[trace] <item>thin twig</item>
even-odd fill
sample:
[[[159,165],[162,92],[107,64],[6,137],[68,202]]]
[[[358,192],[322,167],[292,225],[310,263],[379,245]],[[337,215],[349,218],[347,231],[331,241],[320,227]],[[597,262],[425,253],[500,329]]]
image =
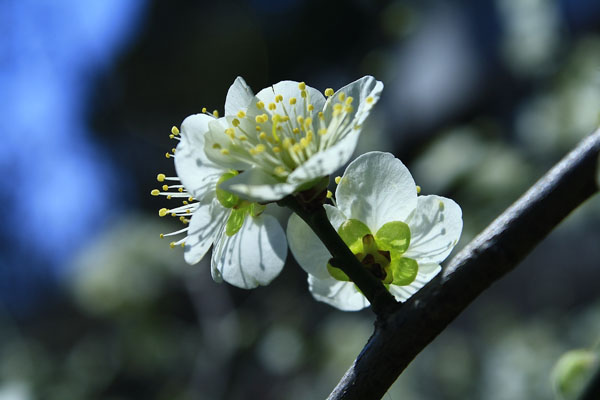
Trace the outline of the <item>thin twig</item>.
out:
[[[378,319],[375,325],[375,331],[362,351],[330,395],[329,400],[360,400],[381,399],[388,389],[419,352],[424,348],[481,293],[493,283],[510,271],[573,210],[599,190],[596,178],[600,146],[600,129],[583,141],[458,254],[452,260],[442,274],[405,303],[389,314]]]

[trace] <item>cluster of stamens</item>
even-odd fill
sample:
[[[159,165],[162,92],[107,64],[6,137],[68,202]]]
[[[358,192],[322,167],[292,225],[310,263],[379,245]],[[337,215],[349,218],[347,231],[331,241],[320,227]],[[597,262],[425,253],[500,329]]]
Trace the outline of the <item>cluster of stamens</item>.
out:
[[[266,104],[262,101],[257,101],[245,110],[241,110],[234,116],[227,117],[227,127],[221,131],[230,140],[212,143],[211,147],[224,155],[249,164],[255,165],[277,177],[284,178],[314,154],[327,148],[343,138],[354,129],[359,130],[359,126],[350,126],[353,122],[353,98],[341,92],[333,99],[334,89],[328,89],[324,92],[330,102],[334,102],[328,116],[322,111],[316,111],[310,100],[310,95],[303,81],[298,86],[300,98],[293,97],[286,99],[281,95],[276,95],[273,102]],[[368,97],[367,104],[373,103],[373,97]]]
[[[190,217],[197,208],[198,204],[195,200],[185,189],[178,177],[169,177],[162,173],[157,174],[157,181],[162,184],[161,188],[152,190],[150,195],[157,196],[164,196],[169,200],[176,199],[181,200],[182,204],[170,209],[162,207],[159,211],[159,216],[164,217],[169,215],[173,217],[177,217],[184,225],[188,225],[190,221]],[[185,234],[188,230],[187,226],[184,228],[170,233],[160,234],[160,238],[169,237]],[[169,136],[171,139],[180,140],[180,135],[178,128],[173,127]],[[183,247],[185,246],[185,236],[184,238],[170,242],[170,247],[173,248],[180,245]],[[175,158],[175,149],[173,148],[171,153],[166,153],[166,158]]]

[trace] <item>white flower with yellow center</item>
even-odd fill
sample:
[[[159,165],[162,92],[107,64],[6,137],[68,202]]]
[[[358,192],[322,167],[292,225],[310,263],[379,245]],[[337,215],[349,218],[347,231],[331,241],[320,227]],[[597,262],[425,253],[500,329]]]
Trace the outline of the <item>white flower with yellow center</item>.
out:
[[[283,81],[262,90],[255,96],[242,78],[238,77],[228,91],[225,106],[225,116],[208,123],[205,146],[206,154],[216,165],[243,172],[222,184],[224,189],[253,201],[268,202],[279,200],[291,193],[309,188],[345,164],[352,156],[363,124],[373,106],[379,99],[384,84],[367,75],[335,92],[331,89],[325,90],[325,95],[301,82]]]
[[[229,170],[214,164],[204,154],[204,136],[213,117],[205,114],[198,114],[187,117],[183,122],[180,136],[178,128],[173,128],[171,137],[180,141],[173,154],[167,153],[168,158],[174,157],[178,177],[167,177],[163,174],[158,175],[159,182],[174,181],[173,185],[163,185],[162,190],[156,189],[152,191],[152,195],[163,195],[169,198],[183,198],[182,206],[171,209],[162,208],[159,212],[160,216],[175,216],[188,226],[178,231],[160,236],[186,235],[182,240],[171,242],[171,247],[181,245],[185,248],[184,257],[187,263],[194,264],[200,261],[214,243],[211,264],[212,278],[218,282],[223,280],[235,286],[248,289],[268,284],[280,273],[286,258],[287,246],[284,232],[279,223],[273,216],[262,214],[266,206],[244,200],[220,187],[222,183],[238,174],[237,170]]]
[[[363,266],[383,283],[397,300],[404,301],[433,278],[441,269],[440,264],[449,254],[459,239],[462,229],[462,215],[460,207],[452,200],[434,195],[418,196],[418,190],[410,173],[402,162],[389,153],[371,152],[359,157],[350,163],[341,179],[337,178],[336,206],[325,205],[329,221]],[[299,264],[309,275],[309,289],[316,299],[346,311],[358,310],[368,306],[368,301],[341,270],[329,264],[331,256],[326,248],[303,220],[294,213],[289,219],[287,233],[289,246]]]

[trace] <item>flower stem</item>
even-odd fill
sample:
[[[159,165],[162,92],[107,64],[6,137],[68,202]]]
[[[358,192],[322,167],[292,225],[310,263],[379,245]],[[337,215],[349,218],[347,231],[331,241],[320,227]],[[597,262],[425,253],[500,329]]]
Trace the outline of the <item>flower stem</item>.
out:
[[[335,230],[329,221],[325,209],[321,203],[306,203],[299,201],[295,196],[289,196],[279,201],[278,204],[289,208],[305,221],[322,242],[332,255],[336,267],[340,268],[356,285],[371,304],[372,309],[378,316],[398,305],[394,298],[380,281],[360,263]]]

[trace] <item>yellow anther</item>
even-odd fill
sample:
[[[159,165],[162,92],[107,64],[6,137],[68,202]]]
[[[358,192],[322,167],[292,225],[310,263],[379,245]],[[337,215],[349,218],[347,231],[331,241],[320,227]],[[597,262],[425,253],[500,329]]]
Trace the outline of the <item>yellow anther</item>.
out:
[[[269,110],[275,110],[276,108],[276,104],[274,103],[270,103],[268,106]]]
[[[179,221],[180,219],[180,221],[185,223],[185,219],[186,220],[184,216],[180,216]]]
[[[342,104],[338,104],[340,103],[336,104],[335,104],[333,108],[334,108],[334,111],[339,111],[340,113],[343,107]]]
[[[168,160],[171,156],[171,154],[169,153],[165,153],[165,156]]]
[[[189,204],[188,201],[185,200],[181,202],[185,205],[188,205]]]
[[[298,124],[303,124],[304,120],[304,117],[302,116],[298,116],[297,119]]]
[[[373,103],[374,99],[372,96],[370,96],[366,98],[366,102],[369,104]]]
[[[181,193],[183,193],[184,189],[181,187],[177,189],[179,190],[178,191]]]
[[[309,142],[307,139],[308,138],[301,138],[300,140],[300,144],[302,148],[306,148],[308,146]]]
[[[322,128],[318,130],[318,134],[322,136],[326,134],[327,133],[327,129],[326,128]]]
[[[188,214],[192,213],[191,212],[190,208],[189,210],[188,208],[185,212]]]
[[[345,112],[348,113],[352,113],[353,111],[353,107],[349,105],[347,105],[344,109]]]
[[[312,130],[309,130],[306,135],[306,140],[307,138],[308,142],[311,142],[313,140],[314,134]]]
[[[214,143],[212,146],[213,149],[220,149],[221,147],[222,146],[218,143]]]
[[[244,111],[240,110],[237,114],[238,118],[243,118],[247,115],[246,114]]]
[[[166,216],[168,214],[169,210],[165,208],[161,208],[159,211],[159,216],[162,217]]]
[[[172,198],[172,196],[170,195],[168,195],[166,196],[167,200],[171,200]]]
[[[323,120],[324,118],[324,114],[323,112],[319,112],[318,115],[319,119]]]
[[[283,96],[281,95],[276,95],[275,100],[276,104],[278,102],[282,102],[283,100]]]
[[[295,134],[299,134],[300,130],[299,128],[293,128],[292,132]]]
[[[298,88],[302,91],[303,91],[306,89],[306,85],[305,82],[301,82],[298,84]]]
[[[263,129],[259,126],[255,126],[255,130],[259,132],[260,131]]]
[[[190,202],[191,202],[195,200],[193,197],[189,197],[188,200]]]
[[[346,98],[346,94],[342,92],[343,93],[339,93],[338,97],[339,101],[343,102]]]
[[[218,110],[214,110],[213,113],[212,113],[214,117],[218,118],[219,116],[219,114]]]
[[[307,127],[311,126],[312,122],[312,118],[311,117],[307,117],[304,123],[305,127]]]
[[[260,132],[259,137],[260,139],[265,140],[267,139],[267,135],[266,132],[262,131],[264,132]]]
[[[330,199],[333,197],[333,193],[329,190],[327,190],[327,192],[326,197]]]
[[[239,126],[240,123],[238,119],[233,119],[232,121],[232,125],[235,127]]]
[[[354,97],[350,96],[346,98],[346,102],[345,100],[346,105],[348,105],[352,104],[353,100],[353,98]]]
[[[157,181],[162,182],[164,181],[166,177],[165,174],[159,173],[157,176]]]
[[[272,120],[274,124],[278,124],[281,120],[281,116],[278,114],[274,114],[272,118]]]
[[[256,105],[258,109],[263,109],[265,105],[263,101],[258,101]]]
[[[286,138],[286,140],[285,138],[282,144],[283,148],[287,150],[290,146],[292,144],[292,140],[290,138]]]
[[[272,148],[273,152],[275,153],[279,153],[281,150],[281,148],[277,146],[276,146]]]
[[[301,90],[301,96],[302,98],[306,98],[307,97],[307,93],[306,90]]]
[[[307,107],[308,111],[312,111],[314,110],[314,106],[312,104],[308,104],[308,105]]]
[[[325,96],[329,97],[333,95],[334,94],[334,90],[331,88],[327,88],[324,93],[325,95]]]
[[[221,154],[225,155],[229,155],[230,153],[228,149],[221,149]]]
[[[172,148],[171,151],[174,153],[176,153],[176,148]]]
[[[285,175],[286,173],[286,172],[285,168],[281,166],[277,166],[274,170],[275,174],[280,175]]]
[[[336,176],[335,179],[334,178],[336,184],[339,184],[341,180],[341,177],[340,176]]]
[[[169,245],[172,250],[175,246],[176,245],[175,242],[170,242]]]
[[[421,193],[421,188],[418,184],[416,187],[416,191],[418,195],[419,194]]]
[[[160,192],[158,189],[154,189],[151,191],[151,195],[154,196],[159,196]]]
[[[185,248],[185,242],[183,242],[180,244],[182,248]]]
[[[175,135],[171,134],[169,136],[170,139],[174,139],[175,137]]]
[[[301,145],[297,143],[292,146],[292,150],[296,153],[298,153],[302,151],[302,147]]]
[[[263,144],[258,144],[255,148],[257,153],[261,153],[265,151],[266,149],[265,145]]]
[[[168,191],[169,187],[169,186],[165,184],[165,185],[162,186],[163,191]]]
[[[207,113],[207,108],[205,107],[203,107],[201,111],[203,113]]]
[[[240,141],[246,141],[247,139],[248,138],[244,135],[241,135],[239,138]]]
[[[440,211],[444,211],[445,207],[444,203],[441,201],[439,201],[439,209]]]
[[[255,122],[258,123],[263,123],[263,120],[261,115],[257,115],[255,118]],[[261,128],[257,126],[256,128],[257,130]]]
[[[224,133],[230,137],[232,139],[236,138],[235,137],[235,132],[233,128],[228,128],[226,129],[225,129]]]
[[[297,98],[293,97],[289,99],[289,104],[291,105],[295,105],[296,103],[296,99]]]
[[[171,129],[171,133],[174,135],[178,135],[180,133],[179,129],[175,126],[174,125]]]
[[[162,233],[158,236],[162,239],[165,237],[163,233]]]

